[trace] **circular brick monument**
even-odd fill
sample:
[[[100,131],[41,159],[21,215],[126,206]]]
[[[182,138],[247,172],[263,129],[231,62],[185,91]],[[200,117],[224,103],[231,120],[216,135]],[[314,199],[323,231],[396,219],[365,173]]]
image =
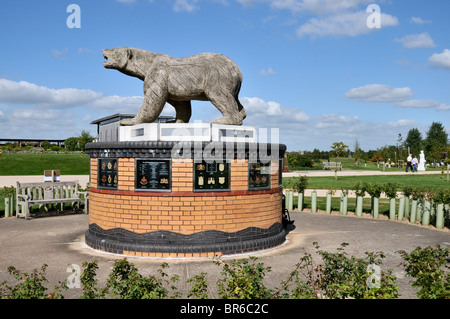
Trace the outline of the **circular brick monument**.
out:
[[[137,126],[117,126],[120,137],[130,141],[98,142],[87,144],[86,152],[90,157],[89,220],[89,228],[86,234],[86,244],[95,249],[118,254],[149,257],[201,257],[249,252],[270,248],[282,244],[285,240],[285,231],[282,225],[282,198],[281,175],[282,161],[285,151],[285,145],[248,142],[248,136],[255,133],[254,129],[247,127],[235,127],[210,124],[202,125],[201,135],[189,136],[189,140],[177,124],[178,133],[170,130],[170,135],[164,136],[164,129],[175,128],[174,124],[153,123]],[[157,130],[156,141],[140,141],[138,136],[131,137],[133,130],[141,130],[141,136],[146,136],[142,130]],[[219,141],[207,141],[214,138],[214,129],[223,131],[217,134]],[[240,140],[234,137],[237,131],[247,135]],[[232,136],[227,140],[224,130],[232,130]],[[166,139],[184,139],[184,141],[163,141]],[[183,129],[191,128],[196,124],[186,124]],[[105,130],[107,125],[102,125],[100,130]]]

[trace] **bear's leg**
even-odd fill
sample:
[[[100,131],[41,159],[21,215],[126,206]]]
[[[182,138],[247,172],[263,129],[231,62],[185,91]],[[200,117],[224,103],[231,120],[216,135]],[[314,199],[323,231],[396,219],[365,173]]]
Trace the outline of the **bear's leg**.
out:
[[[191,101],[189,100],[187,101],[168,101],[168,103],[172,105],[175,108],[176,112],[176,118],[175,122],[178,123],[189,123],[189,121],[191,117],[192,112],[191,107]]]
[[[213,105],[222,113],[223,117],[216,119],[212,122],[216,124],[233,125],[242,125],[243,117],[239,109],[239,106],[234,97],[231,93],[229,94],[221,94],[214,93],[216,94],[207,95]]]
[[[167,86],[162,83],[161,83],[154,80],[150,81],[144,81],[144,95],[145,95],[143,103],[138,113],[134,118],[130,119],[125,119],[121,120],[120,125],[133,125],[143,123],[151,123],[155,121],[158,117],[162,111],[165,104],[167,100],[168,95],[167,90]]]

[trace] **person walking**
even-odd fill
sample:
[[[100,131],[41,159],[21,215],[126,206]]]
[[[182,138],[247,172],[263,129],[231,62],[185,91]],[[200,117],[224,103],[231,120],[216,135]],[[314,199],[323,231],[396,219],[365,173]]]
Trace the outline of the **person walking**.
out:
[[[418,166],[418,161],[417,156],[413,156],[415,157],[412,160],[412,172],[417,172]]]
[[[410,167],[412,172],[412,154],[409,154],[409,156],[407,158],[406,172],[408,172],[408,170]]]

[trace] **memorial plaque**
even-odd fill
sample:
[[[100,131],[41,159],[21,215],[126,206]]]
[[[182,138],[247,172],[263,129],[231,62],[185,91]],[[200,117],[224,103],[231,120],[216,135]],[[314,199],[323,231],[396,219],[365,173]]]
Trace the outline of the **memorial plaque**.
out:
[[[229,190],[230,186],[229,177],[230,168],[230,164],[225,162],[208,162],[204,161],[202,162],[194,163],[194,190]]]
[[[118,183],[118,159],[98,159],[98,188],[110,188],[117,189]]]
[[[171,185],[170,160],[136,160],[136,180],[135,186],[136,190],[147,191],[170,191]]]
[[[266,189],[270,188],[271,163],[272,162],[263,163],[259,160],[255,163],[249,163],[249,189]]]

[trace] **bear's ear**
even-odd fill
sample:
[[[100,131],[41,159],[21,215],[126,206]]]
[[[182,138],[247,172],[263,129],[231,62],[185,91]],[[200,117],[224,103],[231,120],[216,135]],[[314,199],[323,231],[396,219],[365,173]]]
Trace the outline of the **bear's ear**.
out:
[[[128,49],[127,51],[127,55],[128,59],[131,59],[133,57],[133,53],[131,49]]]

